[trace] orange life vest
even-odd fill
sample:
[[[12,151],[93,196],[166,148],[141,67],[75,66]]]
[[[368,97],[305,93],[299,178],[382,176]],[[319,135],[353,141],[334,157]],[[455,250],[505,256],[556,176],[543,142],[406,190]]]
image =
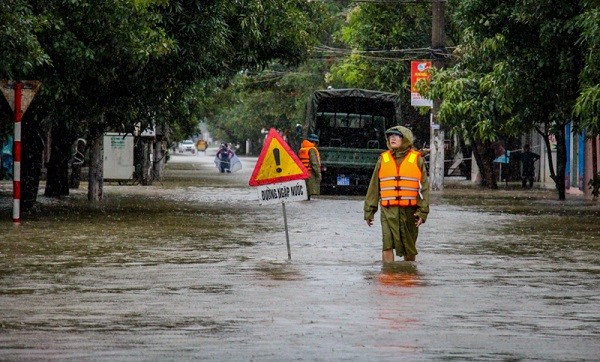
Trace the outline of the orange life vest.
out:
[[[421,187],[422,173],[417,161],[421,155],[420,152],[412,150],[407,153],[400,165],[397,164],[392,152],[388,150],[381,154],[381,162],[379,172],[380,203],[382,207],[395,206],[413,206],[417,204],[418,197],[422,197],[421,192]]]
[[[315,146],[315,144],[305,139],[302,143],[302,149],[301,147],[298,154],[299,158],[305,167],[311,172],[312,168],[310,164],[310,159],[309,150],[314,149],[316,153],[319,165],[321,164],[320,157],[318,150]]]

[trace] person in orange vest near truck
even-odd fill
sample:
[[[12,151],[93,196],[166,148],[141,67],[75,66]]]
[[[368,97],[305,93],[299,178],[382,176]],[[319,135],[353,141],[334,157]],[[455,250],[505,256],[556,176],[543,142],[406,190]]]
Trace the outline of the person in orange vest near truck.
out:
[[[308,200],[310,200],[311,195],[320,195],[321,171],[321,166],[320,155],[316,146],[320,140],[316,134],[309,134],[307,138],[302,141],[301,147],[298,153],[300,159],[303,164],[309,171],[309,178],[306,180],[308,196]]]
[[[420,152],[413,148],[414,136],[408,128],[401,126],[396,126],[385,131],[388,149],[380,155],[373,173],[364,202],[364,217],[369,227],[373,224],[374,215],[381,205],[381,219],[383,244],[382,259],[384,263],[394,262],[394,249],[397,256],[404,257],[404,261],[414,261],[417,254],[416,243],[418,235],[418,228],[426,221],[429,211],[429,185],[426,166]]]

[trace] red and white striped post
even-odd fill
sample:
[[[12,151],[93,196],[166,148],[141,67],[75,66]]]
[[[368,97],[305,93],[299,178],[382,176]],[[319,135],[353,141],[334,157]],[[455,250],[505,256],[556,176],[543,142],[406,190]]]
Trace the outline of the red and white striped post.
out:
[[[13,156],[13,223],[16,225],[20,224],[20,209],[21,187],[21,126],[22,112],[21,108],[22,90],[22,82],[16,82],[14,89],[14,112],[15,116],[14,131]]]
[[[0,79],[0,90],[7,100],[14,112],[14,130],[13,153],[13,222],[15,226],[20,224],[21,179],[22,129],[21,123],[22,117],[24,113],[35,96],[40,87],[41,83],[36,80],[29,80],[17,81]]]

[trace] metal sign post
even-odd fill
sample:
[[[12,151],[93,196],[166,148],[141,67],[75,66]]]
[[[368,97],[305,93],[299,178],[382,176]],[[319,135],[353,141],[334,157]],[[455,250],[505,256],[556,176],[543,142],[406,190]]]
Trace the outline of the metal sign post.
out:
[[[291,253],[289,237],[287,221],[287,218],[285,205],[285,201],[282,201],[282,206],[283,214],[285,229],[286,241],[288,257],[288,260],[291,260]]]
[[[280,203],[282,204],[286,240],[288,255],[288,259],[291,260],[290,244],[287,220],[286,208],[285,204],[288,202],[303,201],[308,199],[308,193],[305,180],[296,180],[281,183],[261,185],[256,188],[258,196],[259,204],[264,205]]]
[[[272,204],[281,202],[282,206],[287,248],[288,256],[288,260],[291,260],[291,255],[285,202],[308,200],[308,195],[305,179],[309,177],[308,171],[294,152],[282,137],[273,127],[269,132],[266,139],[254,170],[249,182],[249,186],[255,186],[258,194],[258,200],[261,205]]]

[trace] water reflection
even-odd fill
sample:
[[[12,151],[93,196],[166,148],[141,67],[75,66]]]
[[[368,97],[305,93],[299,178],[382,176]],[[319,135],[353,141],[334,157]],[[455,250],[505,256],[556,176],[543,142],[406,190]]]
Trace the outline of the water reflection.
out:
[[[420,317],[420,294],[417,287],[422,285],[421,277],[414,262],[398,261],[383,264],[380,271],[375,275],[376,283],[376,312],[380,328],[390,331],[393,337],[384,339],[376,344],[377,348],[388,353],[398,353],[418,358],[423,351],[423,347],[401,336],[418,332],[422,327],[422,321]],[[394,333],[399,331],[403,332],[399,335]]]
[[[399,262],[385,263],[382,267],[381,271],[378,275],[377,278],[379,285],[387,287],[409,288],[421,285],[421,283],[417,268],[416,263],[412,262],[398,261]],[[382,292],[395,295],[407,293],[408,291],[396,290],[392,288],[382,288]]]

